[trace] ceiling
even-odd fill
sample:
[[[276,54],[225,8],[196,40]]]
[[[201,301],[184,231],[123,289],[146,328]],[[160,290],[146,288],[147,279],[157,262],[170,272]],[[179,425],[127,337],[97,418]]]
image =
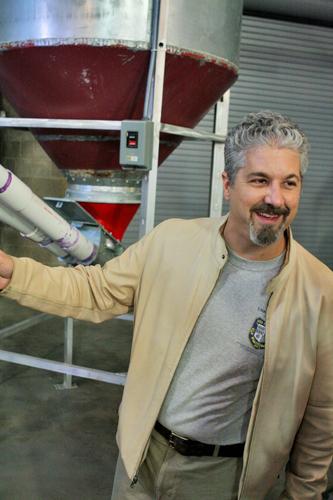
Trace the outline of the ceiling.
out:
[[[244,14],[256,15],[273,18],[277,18],[293,20],[306,23],[310,23],[333,27],[333,0],[244,0]]]

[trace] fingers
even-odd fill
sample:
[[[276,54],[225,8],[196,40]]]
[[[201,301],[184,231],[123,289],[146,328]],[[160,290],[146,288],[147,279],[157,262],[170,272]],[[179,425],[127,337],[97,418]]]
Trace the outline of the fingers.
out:
[[[0,289],[1,289],[5,288],[8,284],[11,278],[13,271],[14,264],[12,258],[4,252],[0,250]]]

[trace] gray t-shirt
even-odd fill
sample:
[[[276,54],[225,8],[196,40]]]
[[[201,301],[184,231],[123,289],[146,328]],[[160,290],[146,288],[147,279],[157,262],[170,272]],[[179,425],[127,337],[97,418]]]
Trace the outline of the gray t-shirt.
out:
[[[278,272],[283,262],[284,254],[270,261],[257,261],[244,259],[234,254],[229,248],[229,258],[222,271],[211,295],[199,317],[191,336],[186,346],[162,407],[158,419],[163,425],[174,432],[192,439],[211,444],[227,444],[244,442],[247,430],[254,397],[263,362],[265,338],[265,318],[268,299],[266,291],[267,284]]]

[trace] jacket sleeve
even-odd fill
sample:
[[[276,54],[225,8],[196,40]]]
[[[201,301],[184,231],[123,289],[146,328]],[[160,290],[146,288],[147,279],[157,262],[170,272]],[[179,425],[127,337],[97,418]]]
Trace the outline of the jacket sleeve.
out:
[[[143,268],[150,241],[153,233],[151,233],[130,247],[120,256],[109,261],[102,267],[98,265],[85,267],[80,265],[74,268],[54,267],[49,267],[27,258],[14,258],[14,270],[12,278],[9,284],[0,294],[15,300],[22,305],[41,311],[65,317],[69,316],[74,318],[96,322],[100,322],[111,318],[116,315],[125,314],[133,305],[140,281]]]
[[[326,487],[328,469],[331,463],[333,454],[333,326],[333,299],[326,307],[326,313],[321,314],[319,328],[320,334],[317,347],[317,361],[315,373],[308,404],[300,427],[295,440],[286,476],[286,483],[285,490],[280,498],[296,500],[321,500]]]

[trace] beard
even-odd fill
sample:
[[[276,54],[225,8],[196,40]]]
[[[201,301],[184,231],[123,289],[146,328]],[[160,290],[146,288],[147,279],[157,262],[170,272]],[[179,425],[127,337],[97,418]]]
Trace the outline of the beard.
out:
[[[253,222],[250,222],[249,229],[249,234],[251,242],[258,246],[266,247],[278,241],[283,234],[286,227],[286,225],[283,221],[277,229],[270,227],[266,227],[256,230],[254,226]]]
[[[271,205],[265,204],[261,204],[252,208],[250,212],[257,212],[266,213],[270,215],[282,215],[283,219],[278,227],[273,227],[268,225],[260,228],[256,230],[254,223],[250,220],[249,227],[249,236],[252,243],[258,246],[265,247],[270,245],[274,243],[280,239],[284,232],[286,228],[286,218],[289,214],[291,210],[287,207],[283,208],[278,208]]]

